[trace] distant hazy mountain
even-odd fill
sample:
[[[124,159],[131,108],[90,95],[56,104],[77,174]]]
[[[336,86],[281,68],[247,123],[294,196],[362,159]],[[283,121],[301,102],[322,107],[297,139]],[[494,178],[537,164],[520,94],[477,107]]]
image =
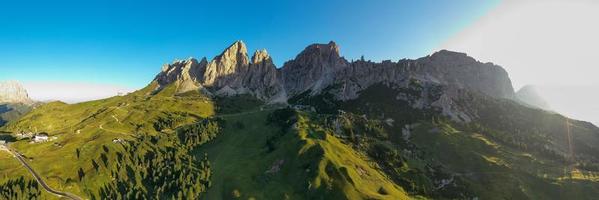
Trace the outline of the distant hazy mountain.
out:
[[[520,101],[526,105],[546,110],[551,110],[551,108],[547,102],[540,95],[537,88],[535,86],[531,85],[526,85],[516,92],[516,99]]]
[[[0,126],[2,126],[6,123],[13,120],[18,119],[18,118],[31,110],[31,108],[35,102],[29,98],[28,93],[20,83],[16,81],[4,81],[0,83]]]
[[[280,68],[276,68],[266,50],[256,51],[250,60],[245,43],[235,42],[211,60],[190,58],[165,65],[152,82],[142,89],[122,96],[75,104],[53,102],[42,105],[19,119],[6,124],[1,130],[14,133],[47,133],[53,141],[49,144],[20,140],[13,145],[51,185],[86,199],[378,199],[385,200],[408,199],[596,199],[599,186],[599,128],[587,122],[570,119],[559,114],[525,106],[514,91],[507,72],[500,66],[490,63],[482,63],[462,53],[443,50],[415,60],[373,62],[365,60],[349,61],[340,55],[340,49],[335,42],[310,45]],[[0,176],[1,199],[26,194],[46,200],[39,186],[30,184],[25,190],[17,184],[32,180],[30,175]],[[0,168],[0,172],[13,173],[12,168]]]
[[[0,103],[13,103],[32,104],[33,102],[29,97],[28,93],[20,83],[16,81],[4,81],[0,82]]]

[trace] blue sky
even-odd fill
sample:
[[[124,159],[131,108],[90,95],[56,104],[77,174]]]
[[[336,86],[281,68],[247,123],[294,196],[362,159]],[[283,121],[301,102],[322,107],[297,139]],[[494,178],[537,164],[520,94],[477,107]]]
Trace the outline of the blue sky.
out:
[[[57,1],[3,1],[0,5],[0,80],[38,81],[107,84],[113,84],[133,88],[143,87],[157,74],[163,64],[190,57],[206,57],[210,59],[235,40],[244,40],[251,52],[257,49],[267,49],[279,67],[311,43],[325,43],[333,39],[340,45],[342,54],[349,59],[357,59],[362,55],[376,61],[387,59],[415,58],[428,55],[441,44],[498,5],[498,1],[463,0],[441,1],[424,0],[412,1],[389,0],[353,1],[332,0],[272,1],[152,1]]]

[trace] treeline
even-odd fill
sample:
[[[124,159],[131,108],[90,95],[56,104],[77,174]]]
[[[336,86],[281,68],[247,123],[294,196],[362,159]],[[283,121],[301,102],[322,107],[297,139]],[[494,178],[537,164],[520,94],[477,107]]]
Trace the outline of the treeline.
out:
[[[176,130],[176,133],[180,143],[186,147],[190,150],[192,148],[198,145],[204,144],[204,143],[209,141],[216,137],[220,130],[219,122],[224,123],[219,119],[214,120],[200,120],[199,122],[181,127]]]
[[[154,123],[153,126],[156,131],[161,131],[167,129],[173,129],[178,125],[184,122],[185,122],[185,120],[189,115],[188,113],[178,112],[171,113],[169,112],[163,112],[164,115],[159,117]]]
[[[287,107],[287,108],[278,109],[269,114],[267,118],[267,124],[279,126],[284,130],[288,128],[292,125],[297,121],[296,114],[295,110],[291,108]]]
[[[369,157],[372,161],[376,162],[382,171],[392,180],[407,192],[414,195],[421,195],[434,198],[438,198],[445,197],[451,199],[470,199],[473,193],[467,189],[463,180],[459,177],[452,178],[450,171],[443,166],[429,160],[424,156],[424,152],[413,143],[402,138],[402,130],[403,124],[395,122],[393,126],[386,125],[387,123],[383,121],[375,119],[368,119],[367,117],[348,112],[320,119],[323,126],[334,132],[337,137],[346,144],[351,146],[354,150],[362,152]],[[452,179],[454,184],[449,184],[441,188],[437,188],[441,181]],[[409,165],[409,163],[420,163],[417,165]]]
[[[101,187],[98,195],[91,199],[199,199],[201,194],[207,190],[211,184],[210,180],[212,173],[208,156],[198,160],[191,152],[193,148],[214,138],[220,130],[218,121],[206,119],[193,124],[176,129],[176,134],[144,135],[135,140],[122,143],[123,150],[111,150],[105,147],[97,160],[92,160],[91,164],[95,171],[106,170],[114,180]],[[78,173],[80,178],[85,179],[85,174],[81,168]],[[115,157],[113,164],[108,157]]]
[[[296,111],[288,107],[282,109],[278,109],[274,111],[267,116],[267,120],[266,125],[272,125],[270,126],[280,127],[280,130],[278,134],[275,134],[267,138],[265,146],[267,153],[273,152],[277,148],[277,144],[281,137],[285,135],[290,127],[297,122]]]
[[[216,103],[216,112],[220,114],[227,114],[243,112],[248,110],[255,109],[264,104],[265,103],[251,95],[245,94],[241,94],[243,95],[239,95],[224,97],[217,97],[214,102]]]
[[[0,199],[41,199],[41,192],[40,188],[38,184],[35,180],[25,179],[22,175],[21,177],[14,179],[9,180],[4,183],[0,184]]]

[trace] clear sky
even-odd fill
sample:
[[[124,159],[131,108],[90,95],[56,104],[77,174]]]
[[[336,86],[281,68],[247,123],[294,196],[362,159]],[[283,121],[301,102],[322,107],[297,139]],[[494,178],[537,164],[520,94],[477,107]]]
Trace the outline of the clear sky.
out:
[[[310,43],[325,43],[333,39],[339,44],[343,55],[350,59],[355,59],[361,56],[377,61],[387,59],[415,58],[428,55],[445,41],[484,15],[497,5],[499,1],[461,0],[444,1],[422,0],[412,1],[390,0],[351,1],[347,0],[249,1],[128,1],[124,0],[112,1],[107,0],[97,1],[27,1],[3,1],[0,5],[0,80],[18,80],[31,87],[43,85],[61,87],[72,85],[109,85],[113,87],[137,89],[148,84],[159,71],[162,64],[190,57],[206,57],[210,59],[235,40],[243,40],[248,46],[250,51],[266,48],[278,66],[292,58]]]

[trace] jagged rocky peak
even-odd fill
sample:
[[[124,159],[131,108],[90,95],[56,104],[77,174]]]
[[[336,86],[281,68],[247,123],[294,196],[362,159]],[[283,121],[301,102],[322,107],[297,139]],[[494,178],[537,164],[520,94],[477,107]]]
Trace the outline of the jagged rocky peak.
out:
[[[242,94],[251,94],[262,100],[269,102],[277,102],[286,101],[286,96],[282,85],[277,77],[277,70],[266,50],[262,50],[256,51],[252,57],[251,63],[247,53],[247,46],[241,41],[236,41],[220,54],[210,61],[203,59],[199,62],[193,58],[179,61],[164,66],[162,72],[154,79],[160,86],[158,89],[170,84],[177,84],[177,92],[185,92],[190,90],[199,89],[203,92],[213,95],[224,96]]]
[[[0,81],[0,103],[15,103],[32,104],[33,102],[29,97],[27,92],[25,88],[17,81]]]
[[[340,55],[339,46],[333,41],[331,41],[327,44],[313,44],[306,47],[304,51],[297,56],[300,57],[306,57],[310,58],[319,57],[322,59],[335,59],[340,57]]]
[[[326,71],[334,71],[339,68],[347,66],[347,61],[340,56],[339,46],[334,42],[332,41],[327,44],[314,44],[310,45],[303,50],[300,54],[298,54],[294,60],[287,62],[292,63],[297,64],[303,67],[306,67],[311,69],[315,68],[322,69]],[[287,63],[283,67],[284,69],[287,65]]]
[[[238,41],[229,47],[220,55],[214,58],[208,65],[202,84],[216,95],[222,96],[242,94],[251,94],[260,99],[271,103],[275,97],[279,101],[286,98],[280,98],[284,93],[282,86],[277,77],[277,70],[266,50],[256,51],[252,57],[252,63],[248,57],[246,45],[242,41]]]
[[[240,87],[243,81],[241,77],[243,73],[247,72],[249,65],[249,59],[247,53],[247,48],[245,44],[241,41],[237,41],[224,50],[221,54],[217,56],[211,61],[209,63],[207,67],[203,78],[204,80],[203,84],[207,87],[213,87],[218,88],[226,86],[233,87]]]
[[[249,65],[249,60],[247,51],[247,47],[243,41],[240,40],[235,42],[227,48],[221,53],[222,54],[218,56],[212,61],[218,61],[225,62],[229,61],[233,63],[234,62],[247,65],[248,63]]]
[[[251,61],[252,59],[248,72],[250,74],[254,74],[259,71],[259,74],[268,73],[268,75],[273,75],[271,76],[276,77],[276,67],[273,62],[272,59],[266,50],[262,49],[263,50],[257,50],[253,55]]]
[[[288,99],[307,92],[312,95],[321,93],[328,88],[338,88],[331,92],[340,100],[346,100],[357,98],[360,92],[373,85],[380,83],[397,87],[408,87],[415,79],[424,86],[441,85],[457,89],[465,89],[482,93],[492,97],[513,99],[514,95],[513,87],[507,73],[502,67],[489,63],[482,63],[463,53],[442,50],[431,55],[415,60],[404,59],[397,62],[388,61],[374,62],[359,60],[351,63],[341,56],[339,47],[334,41],[326,44],[313,44],[308,46],[293,59],[285,63],[282,68],[277,69],[273,63],[272,59],[266,50],[255,51],[250,60],[248,56],[246,44],[238,40],[209,62],[205,58],[200,61],[193,59],[177,61],[164,67],[162,72],[157,76],[156,80],[161,86],[176,82],[179,90],[185,91],[193,89],[200,89],[204,92],[220,96],[242,94],[251,94],[267,102],[284,102]],[[452,97],[451,93],[447,93],[444,103],[451,104]],[[436,100],[432,99],[425,102],[432,103]]]
[[[261,63],[265,62],[272,63],[272,58],[271,60],[270,56],[266,50],[267,49],[263,49],[261,50],[257,50],[252,57],[252,63],[255,64]]]
[[[265,49],[256,51],[252,57],[252,62],[250,65],[248,72],[245,76],[244,84],[252,93],[260,99],[265,100],[270,103],[285,103],[287,100],[287,95],[283,86],[278,77],[279,73],[270,56]]]
[[[332,41],[327,44],[312,44],[305,48],[296,58],[285,63],[281,70],[286,91],[291,95],[296,95],[304,92],[310,90],[314,93],[319,92],[331,83],[334,77],[334,73],[348,66],[350,64],[344,58],[340,56],[339,47],[335,42]]]
[[[185,60],[177,60],[170,64],[165,64],[163,67],[161,72],[156,76],[155,80],[158,84],[160,89],[165,86],[169,84],[174,83],[178,84],[178,92],[184,92],[200,88],[199,82],[201,82],[200,78],[201,78],[206,68],[207,62],[206,58],[204,58],[200,61],[194,58],[190,58]]]

